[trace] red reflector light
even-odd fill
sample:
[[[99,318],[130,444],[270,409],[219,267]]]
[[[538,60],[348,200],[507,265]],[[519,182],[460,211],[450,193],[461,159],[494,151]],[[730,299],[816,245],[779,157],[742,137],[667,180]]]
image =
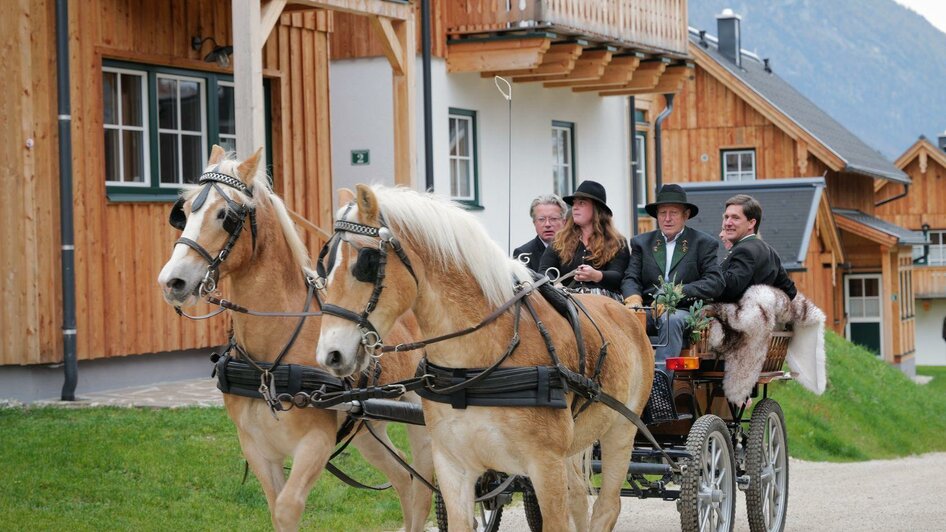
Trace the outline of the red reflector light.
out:
[[[694,370],[699,369],[700,363],[699,357],[674,357],[666,359],[666,368],[673,371],[686,370]]]

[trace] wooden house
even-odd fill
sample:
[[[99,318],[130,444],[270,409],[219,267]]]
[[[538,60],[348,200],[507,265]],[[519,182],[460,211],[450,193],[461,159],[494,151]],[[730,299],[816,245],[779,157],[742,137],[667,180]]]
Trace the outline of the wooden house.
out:
[[[245,156],[264,145],[275,188],[306,222],[310,247],[315,248],[330,229],[332,200],[328,64],[333,12],[340,11],[366,17],[390,49],[413,41],[414,13],[408,4],[373,0],[170,0],[150,2],[41,0],[0,3],[0,38],[6,53],[0,69],[6,81],[0,103],[5,124],[2,148],[4,194],[0,198],[3,275],[0,279],[0,365],[56,364],[137,354],[165,352],[219,345],[225,341],[226,319],[193,322],[181,319],[164,302],[155,281],[177,235],[166,219],[181,184],[197,177],[214,143],[222,144]],[[398,53],[392,55],[395,108],[413,105],[413,71]],[[400,152],[398,182],[411,183],[414,132],[397,131]],[[59,209],[63,173],[71,184],[62,201],[72,212]],[[59,230],[61,217],[74,226],[74,241]],[[59,282],[65,274],[74,272],[74,289]],[[56,95],[59,79],[66,80],[63,98]],[[68,323],[74,308],[75,324]]]
[[[584,179],[602,182],[620,229],[629,233],[632,196],[629,97],[677,92],[694,69],[688,52],[686,0],[529,0],[509,2],[502,0],[431,1],[431,137],[430,182],[418,178],[418,187],[431,188],[466,205],[484,224],[499,245],[511,249],[536,236],[528,214],[531,200],[541,193],[569,194]],[[385,111],[390,97],[384,82],[388,76],[383,45],[360,37],[370,28],[363,20],[336,15],[331,40],[333,175],[338,186],[371,181],[392,182],[391,140],[375,131],[387,131],[394,117]],[[418,176],[427,174],[422,143],[418,143]],[[422,112],[417,109],[416,123],[423,123]],[[379,102],[378,106],[363,105],[365,101]]]
[[[939,136],[936,145],[922,136],[895,161],[895,165],[910,176],[912,183],[909,187],[893,183],[878,183],[875,193],[878,201],[906,193],[905,197],[878,207],[876,213],[878,217],[893,224],[923,233],[928,238],[928,243],[914,246],[912,282],[916,300],[915,311],[917,347],[916,359],[918,365],[946,365],[946,342],[944,338],[946,315],[946,150],[946,136]]]
[[[826,312],[828,327],[865,346],[908,373],[913,373],[914,333],[911,245],[924,242],[922,235],[877,218],[877,206],[895,198],[874,199],[876,188],[897,189],[910,184],[910,178],[783,80],[769,61],[741,49],[739,16],[726,11],[717,17],[719,38],[691,28],[689,50],[696,66],[694,76],[686,81],[662,127],[662,182],[734,182],[797,177],[824,178],[826,203],[819,205],[804,261],[790,273],[801,291]],[[656,98],[646,111],[652,114],[667,108],[664,98]],[[780,228],[763,224],[762,237]]]

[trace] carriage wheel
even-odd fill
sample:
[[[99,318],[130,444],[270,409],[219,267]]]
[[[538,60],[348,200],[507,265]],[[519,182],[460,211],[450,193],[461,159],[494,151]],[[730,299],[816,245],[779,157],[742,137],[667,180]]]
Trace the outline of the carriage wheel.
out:
[[[503,508],[503,493],[485,501],[475,503],[474,514],[476,522],[475,531],[494,532],[499,531]],[[497,485],[493,482],[501,482],[506,479],[506,474],[489,471],[480,477],[477,482],[476,496],[490,492],[490,485]],[[440,493],[435,493],[435,509],[438,528],[442,532],[448,532],[448,519],[445,504]]]
[[[757,405],[753,412],[750,423],[746,462],[749,485],[746,491],[747,509],[750,528],[751,532],[780,532],[784,530],[787,507],[789,482],[788,453],[783,412],[776,400],[765,398]]]
[[[527,523],[531,532],[541,532],[543,521],[539,503],[533,487],[530,480],[525,479],[523,489],[523,502],[525,515]]]
[[[730,434],[726,425],[720,418],[714,415],[706,415],[699,418],[690,430],[687,440],[687,449],[693,457],[686,461],[687,467],[681,479],[681,493],[678,504],[683,532],[727,532],[732,530],[734,525],[736,491],[734,454]]]

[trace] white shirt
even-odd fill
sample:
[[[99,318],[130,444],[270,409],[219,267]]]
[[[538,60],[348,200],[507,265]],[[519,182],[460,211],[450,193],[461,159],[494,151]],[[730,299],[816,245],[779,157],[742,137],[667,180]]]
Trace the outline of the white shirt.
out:
[[[683,231],[682,230],[676,234],[673,240],[670,240],[665,234],[661,233],[665,240],[666,244],[666,262],[664,268],[664,278],[665,282],[669,281],[669,273],[671,266],[675,249],[676,243]]]

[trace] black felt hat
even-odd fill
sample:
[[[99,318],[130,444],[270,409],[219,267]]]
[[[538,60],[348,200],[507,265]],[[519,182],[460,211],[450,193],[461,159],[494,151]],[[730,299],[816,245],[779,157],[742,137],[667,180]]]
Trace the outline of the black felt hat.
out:
[[[594,200],[604,210],[610,215],[614,215],[611,210],[607,205],[606,200],[606,190],[600,183],[593,181],[586,180],[581,183],[573,194],[562,198],[570,207],[576,198],[584,198]]]
[[[656,219],[659,206],[665,204],[678,204],[682,205],[690,210],[690,218],[695,217],[699,211],[698,206],[688,202],[685,190],[680,185],[674,184],[666,184],[661,187],[656,196],[655,201],[645,206],[646,212]]]

